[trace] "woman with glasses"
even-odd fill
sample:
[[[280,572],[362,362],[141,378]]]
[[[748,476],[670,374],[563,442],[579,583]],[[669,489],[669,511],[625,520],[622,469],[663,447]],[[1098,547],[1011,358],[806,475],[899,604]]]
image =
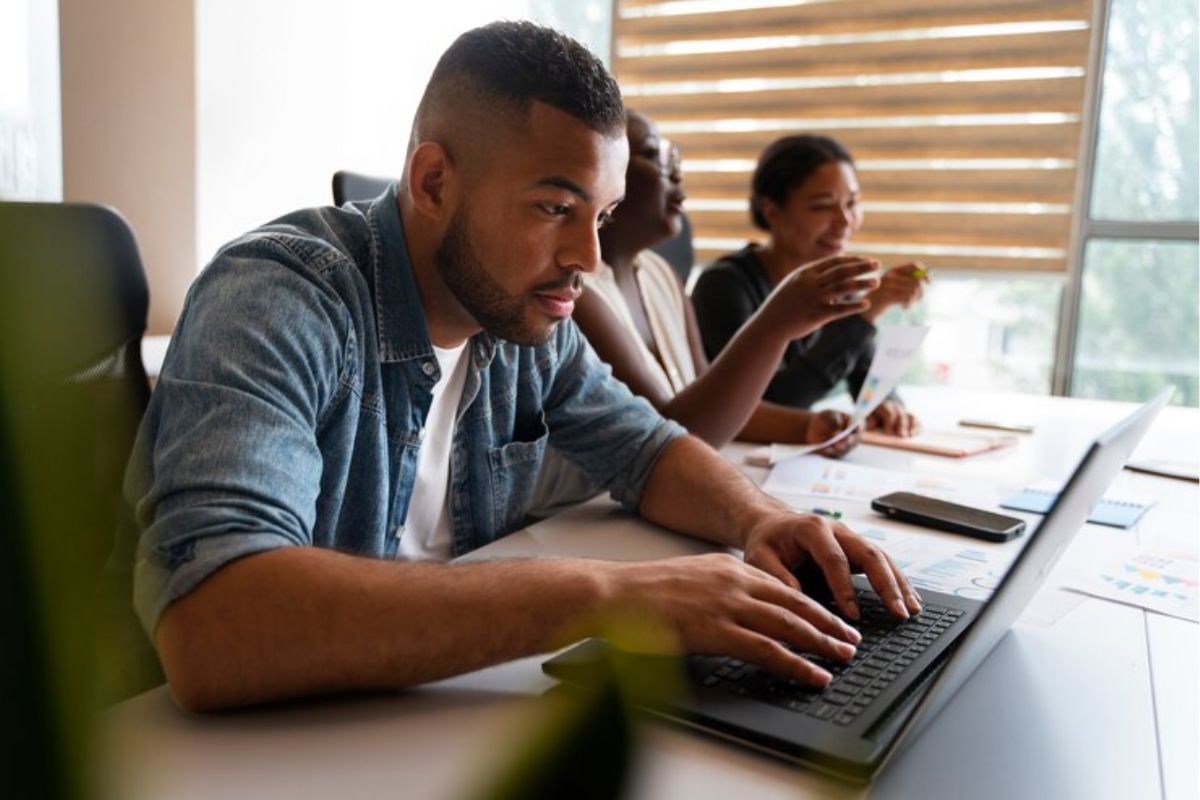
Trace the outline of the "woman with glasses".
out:
[[[776,140],[761,155],[752,180],[751,215],[754,225],[769,234],[766,244],[753,243],[716,261],[702,273],[691,293],[706,354],[713,359],[733,342],[743,327],[755,318],[774,291],[814,261],[844,254],[862,222],[857,176],[851,156],[838,142],[825,136],[795,135]],[[921,297],[928,271],[919,263],[912,262],[892,267],[883,274],[880,284],[868,297],[870,308],[844,317],[786,346],[762,397],[768,401],[799,408],[809,408],[844,378],[851,392],[858,394],[874,354],[875,321],[892,304],[907,307]],[[867,427],[905,437],[917,432],[917,421],[894,396],[880,405],[867,421]]]
[[[678,278],[666,261],[648,248],[679,234],[684,199],[678,149],[660,136],[654,122],[631,110],[626,117],[630,151],[625,198],[599,235],[603,265],[584,278],[586,290],[576,305],[575,319],[601,358],[613,366],[614,374],[663,413],[718,448],[735,437],[756,442],[818,443],[845,427],[848,416],[830,411],[815,413],[760,401],[789,342],[807,335],[829,321],[866,310],[869,303],[853,298],[878,286],[877,263],[863,258],[844,256],[827,259],[782,282],[712,364],[704,353],[693,310]],[[842,455],[858,441],[851,435],[830,448],[830,455]]]

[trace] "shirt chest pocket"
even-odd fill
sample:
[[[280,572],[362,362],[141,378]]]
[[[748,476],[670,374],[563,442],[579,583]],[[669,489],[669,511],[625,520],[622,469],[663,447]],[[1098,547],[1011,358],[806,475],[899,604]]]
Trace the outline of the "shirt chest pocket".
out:
[[[514,440],[501,446],[489,448],[487,453],[492,487],[492,506],[496,535],[502,535],[519,526],[529,506],[538,474],[544,459],[548,441],[548,430],[543,412],[539,412],[524,425],[518,425],[514,433]]]

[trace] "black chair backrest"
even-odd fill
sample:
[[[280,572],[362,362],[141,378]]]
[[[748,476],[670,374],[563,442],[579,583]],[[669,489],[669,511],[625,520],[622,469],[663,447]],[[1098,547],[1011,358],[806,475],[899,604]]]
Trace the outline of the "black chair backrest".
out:
[[[0,719],[22,731],[16,744],[6,744],[1,765],[7,784],[39,786],[38,796],[73,797],[84,792],[90,724],[100,693],[101,665],[96,656],[112,618],[100,576],[112,550],[117,516],[124,512],[120,488],[137,426],[150,395],[139,350],[148,310],[148,289],[133,235],[124,220],[111,209],[92,205],[0,202],[0,516],[0,599],[5,655],[0,660]],[[132,618],[131,593],[121,592],[121,610]]]
[[[372,199],[380,195],[391,183],[392,179],[348,171],[338,171],[333,175],[332,186],[334,204],[340,206],[346,202]]]
[[[692,226],[687,215],[683,214],[681,218],[682,224],[680,233],[671,239],[659,243],[651,248],[665,259],[679,276],[682,281],[686,286],[695,262]]]

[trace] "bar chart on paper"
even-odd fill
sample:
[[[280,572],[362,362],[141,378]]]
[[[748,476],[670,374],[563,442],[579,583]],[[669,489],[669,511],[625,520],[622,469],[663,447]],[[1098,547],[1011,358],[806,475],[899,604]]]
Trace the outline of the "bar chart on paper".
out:
[[[914,587],[981,600],[990,598],[1016,553],[1012,548],[991,552],[969,547],[963,547],[943,541],[876,528],[868,528],[860,532],[864,537],[873,540],[889,554]]]

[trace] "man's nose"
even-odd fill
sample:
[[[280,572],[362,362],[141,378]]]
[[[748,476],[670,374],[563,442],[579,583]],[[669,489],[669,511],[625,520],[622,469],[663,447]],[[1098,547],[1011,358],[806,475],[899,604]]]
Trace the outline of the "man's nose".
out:
[[[588,273],[594,272],[598,268],[601,258],[600,244],[598,236],[598,231],[595,225],[580,225],[570,232],[569,236],[560,247],[558,261],[560,267],[571,270]]]

